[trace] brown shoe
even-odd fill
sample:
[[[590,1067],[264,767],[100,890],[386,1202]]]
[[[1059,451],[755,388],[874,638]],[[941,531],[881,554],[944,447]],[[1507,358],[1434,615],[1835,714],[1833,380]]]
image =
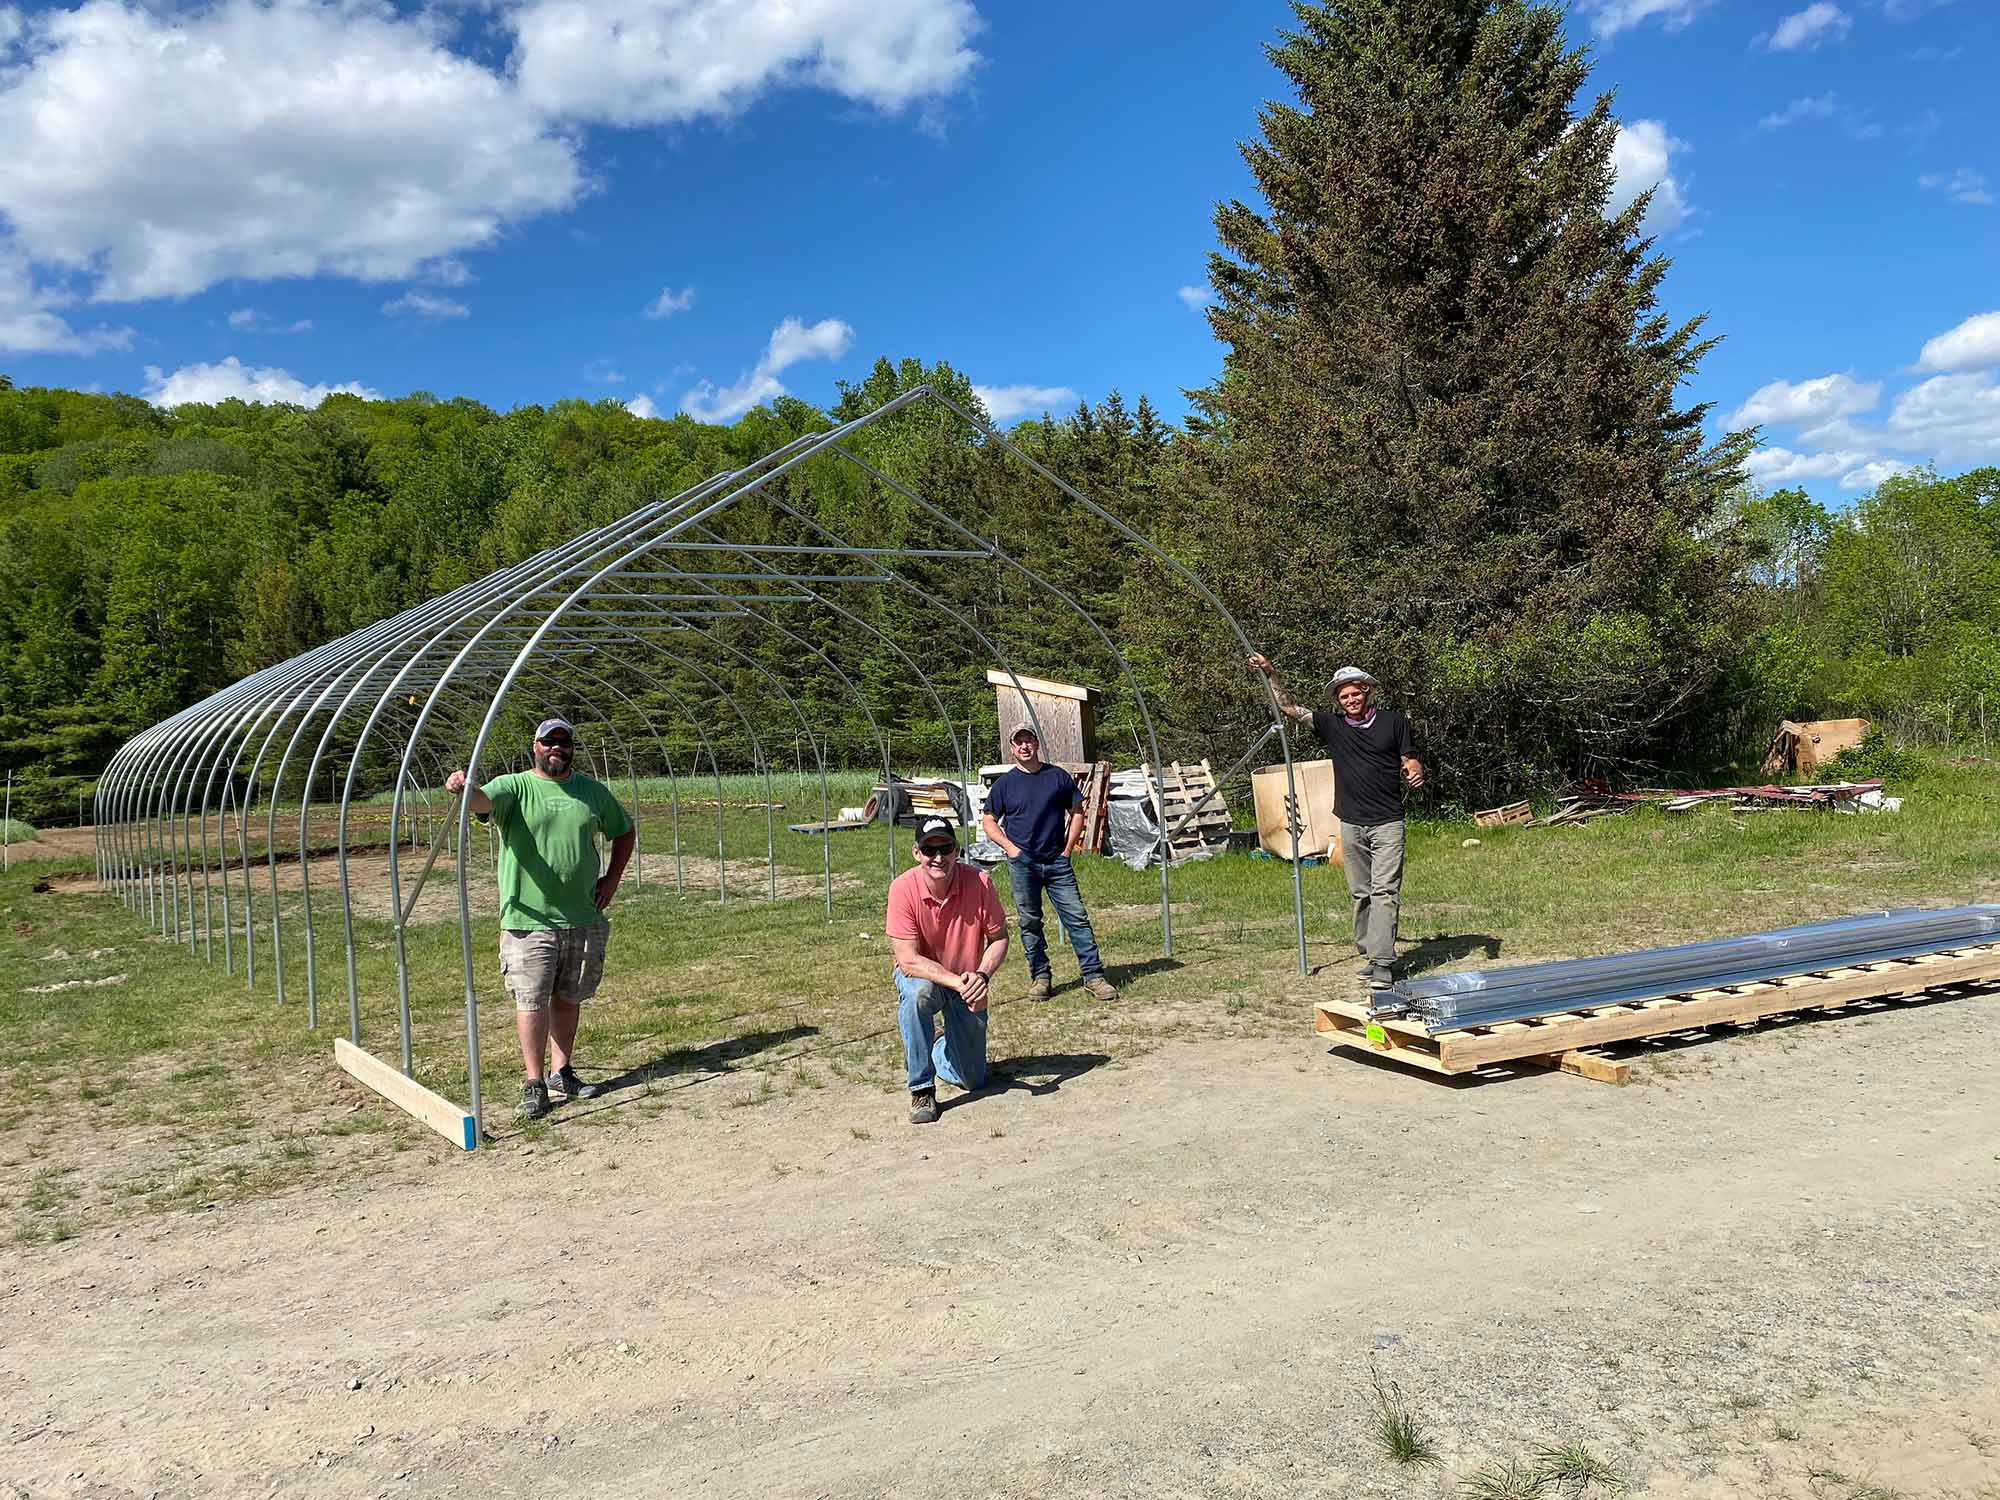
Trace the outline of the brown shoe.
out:
[[[1117,998],[1118,992],[1102,973],[1084,978],[1081,982],[1081,987],[1094,998],[1101,1001],[1110,1001]]]
[[[911,1096],[912,1105],[910,1119],[912,1124],[933,1124],[938,1118],[938,1107],[934,1090],[927,1089],[913,1092]]]
[[[1033,977],[1026,998],[1032,1002],[1047,1002],[1052,996],[1052,976],[1046,974]]]

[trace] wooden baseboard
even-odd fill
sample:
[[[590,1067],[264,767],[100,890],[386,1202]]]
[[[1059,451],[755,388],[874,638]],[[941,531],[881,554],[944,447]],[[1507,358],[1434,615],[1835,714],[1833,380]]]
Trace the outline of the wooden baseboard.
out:
[[[468,1152],[475,1148],[478,1140],[477,1121],[472,1114],[399,1072],[396,1068],[340,1037],[334,1041],[334,1057],[339,1068]]]

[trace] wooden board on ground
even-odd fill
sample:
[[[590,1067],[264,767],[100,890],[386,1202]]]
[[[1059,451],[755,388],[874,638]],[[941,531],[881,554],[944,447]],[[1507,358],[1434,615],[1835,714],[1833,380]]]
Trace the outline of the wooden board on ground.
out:
[[[466,1151],[474,1150],[478,1139],[477,1123],[473,1115],[343,1038],[334,1039],[335,1062],[343,1070]]]
[[[1990,944],[1619,1004],[1579,1007],[1557,1016],[1431,1033],[1413,1019],[1370,1019],[1365,1003],[1329,999],[1315,1006],[1315,1031],[1336,1043],[1436,1073],[1459,1076],[1496,1063],[1530,1062],[1609,1082],[1625,1082],[1627,1066],[1586,1050],[1595,1047],[1796,1012],[1839,1009],[1859,1002],[1904,1000],[1946,986],[2000,983],[2000,944]]]

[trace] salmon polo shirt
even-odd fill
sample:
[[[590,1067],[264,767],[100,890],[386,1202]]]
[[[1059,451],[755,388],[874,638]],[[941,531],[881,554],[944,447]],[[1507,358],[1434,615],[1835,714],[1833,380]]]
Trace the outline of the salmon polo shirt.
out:
[[[974,970],[988,942],[1005,930],[1005,917],[988,875],[961,862],[954,865],[951,883],[942,901],[928,893],[925,869],[913,868],[896,877],[889,888],[885,931],[891,939],[915,939],[920,953],[958,975]]]

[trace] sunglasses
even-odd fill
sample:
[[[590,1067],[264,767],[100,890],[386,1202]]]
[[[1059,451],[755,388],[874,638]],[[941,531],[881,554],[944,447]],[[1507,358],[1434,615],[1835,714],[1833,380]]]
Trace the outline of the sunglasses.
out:
[[[567,739],[558,739],[540,742],[547,749],[561,749],[568,750],[573,749],[573,743]]]
[[[940,860],[959,853],[958,845],[954,844],[931,846],[919,846],[917,851],[920,857],[929,860]]]

